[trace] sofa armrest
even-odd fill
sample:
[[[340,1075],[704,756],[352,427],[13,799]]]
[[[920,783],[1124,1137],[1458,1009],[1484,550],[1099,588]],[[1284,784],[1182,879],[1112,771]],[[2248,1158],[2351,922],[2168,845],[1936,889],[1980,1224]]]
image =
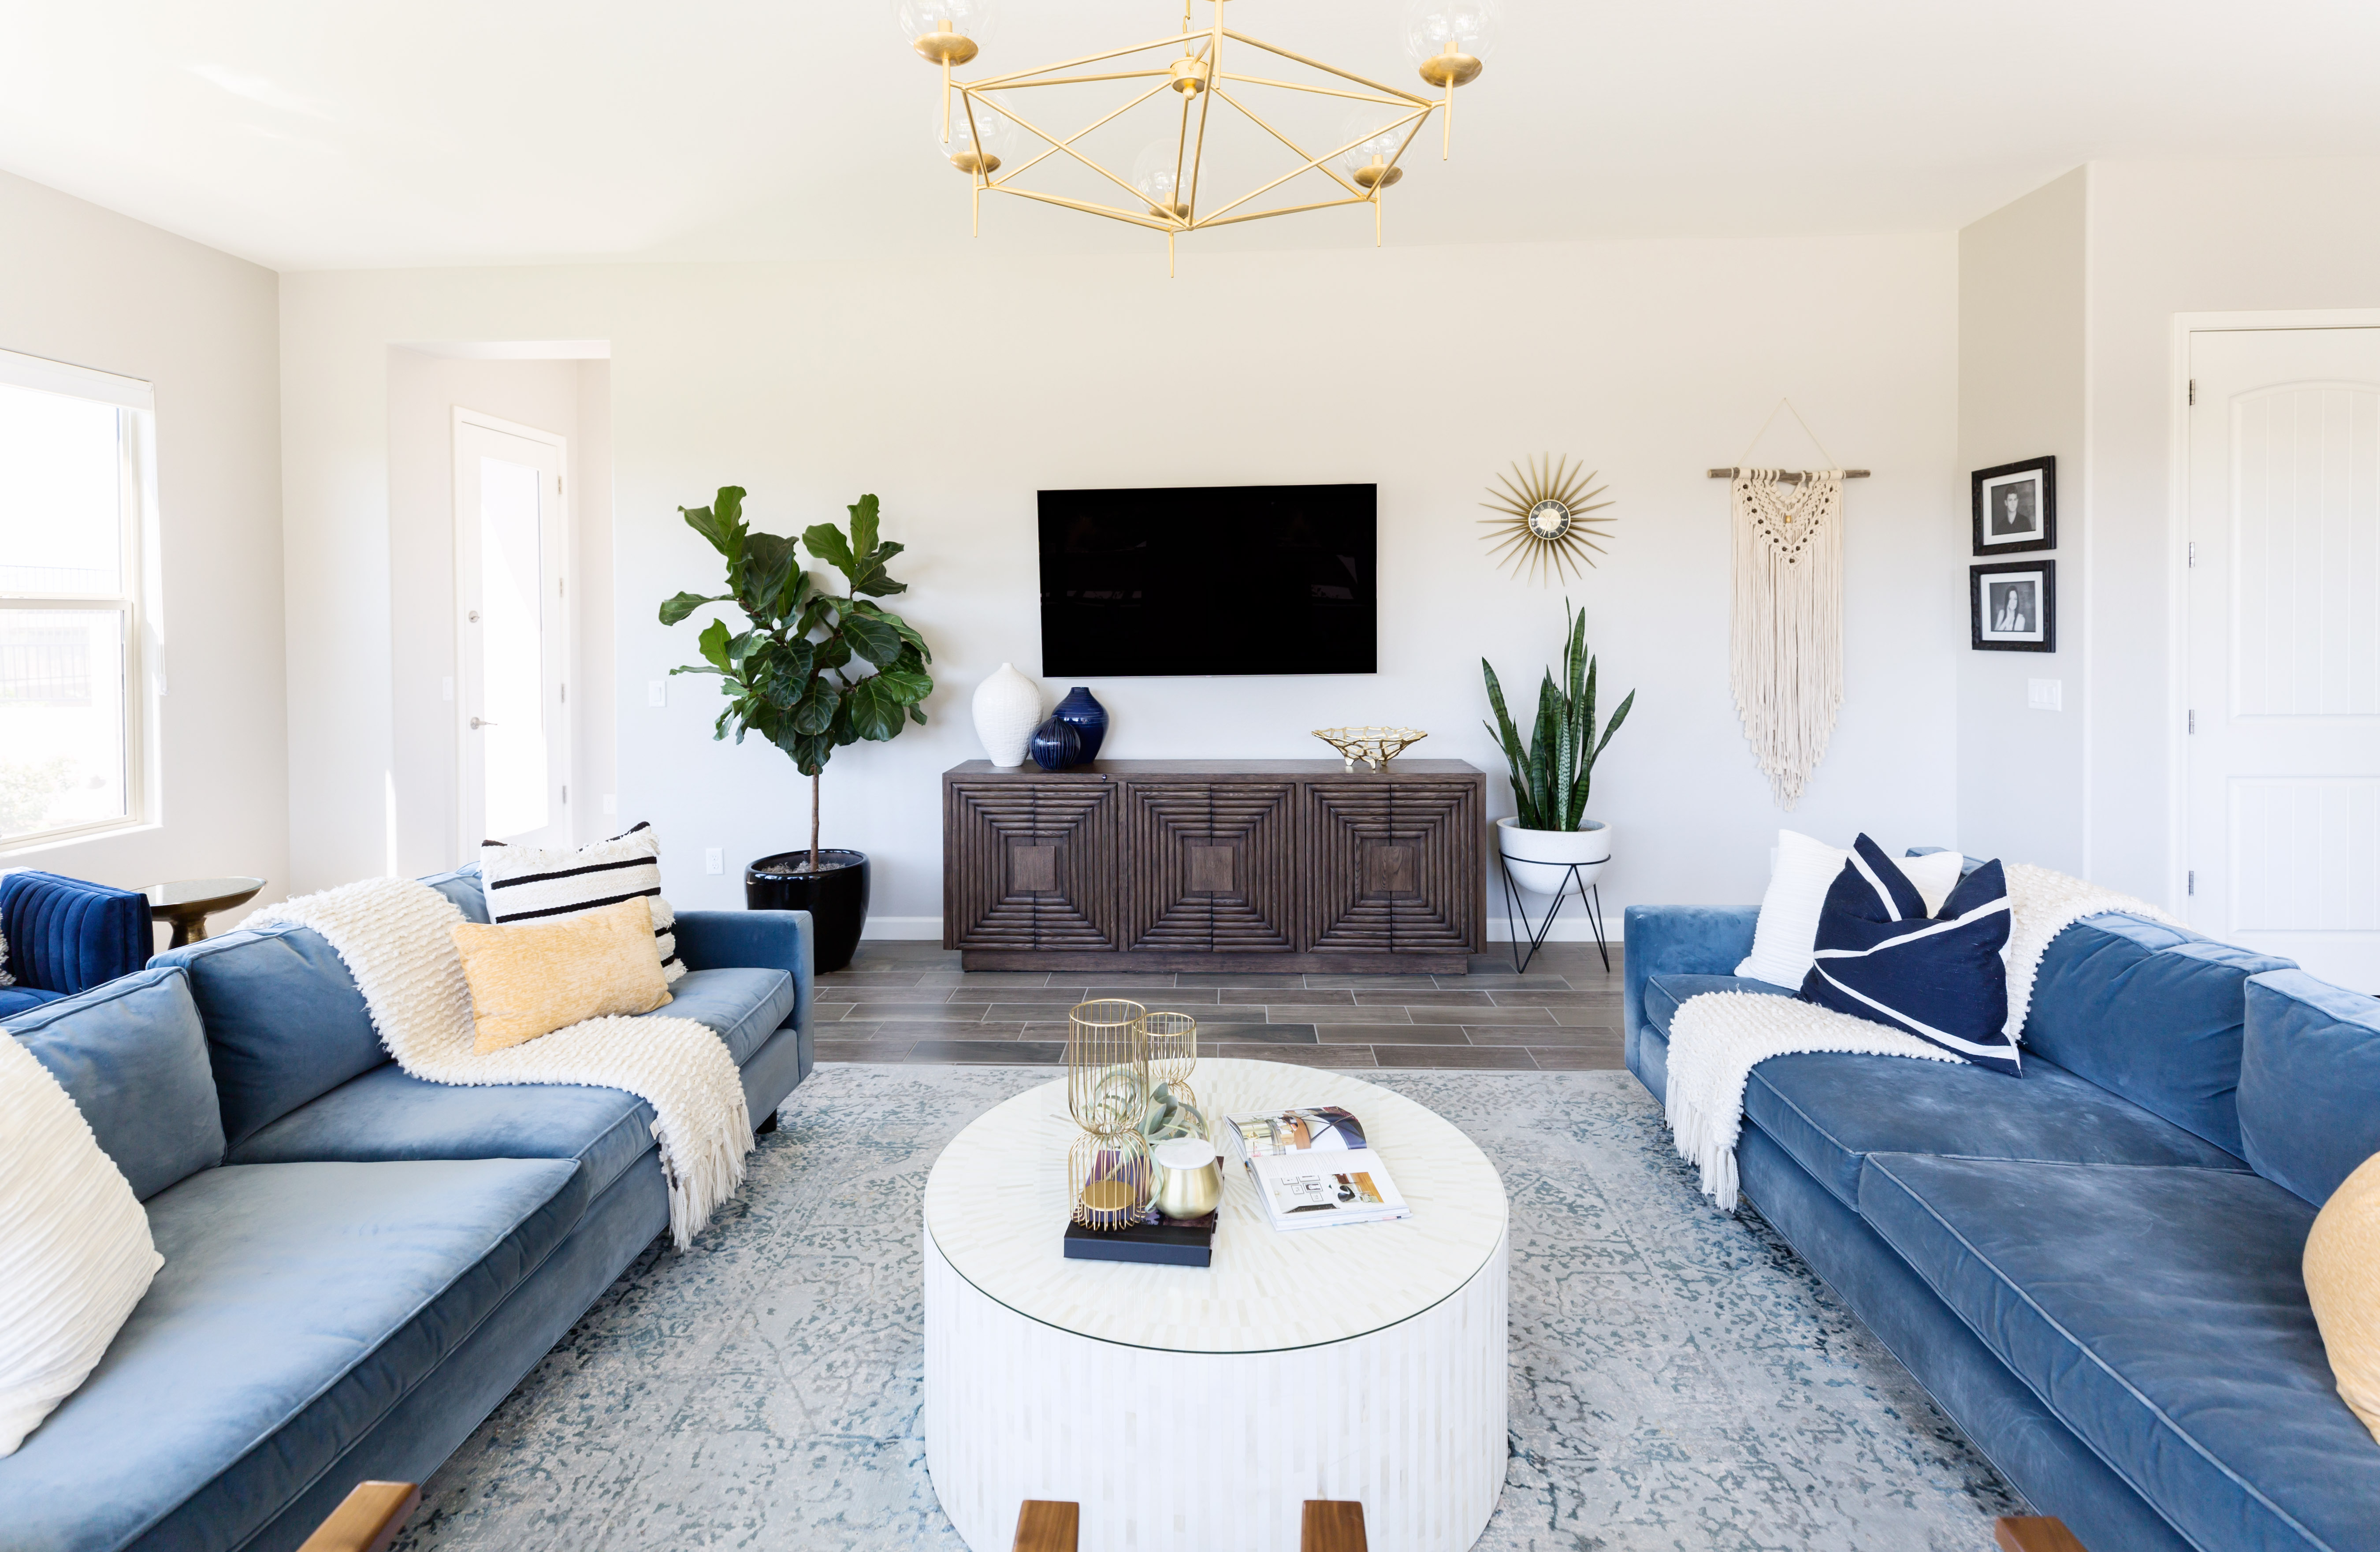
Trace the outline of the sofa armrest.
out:
[[[8,968],[18,984],[63,995],[75,995],[145,967],[155,949],[148,895],[37,870],[18,870],[0,875],[0,933],[8,942]]]
[[[786,970],[795,980],[795,1002],[791,1023],[797,1029],[810,1026],[814,987],[814,943],[811,914],[806,911],[684,911],[676,914],[674,930],[679,957],[690,970],[735,967],[765,967]]]
[[[1625,1036],[1632,1050],[1643,1021],[1644,986],[1650,976],[1668,974],[1730,975],[1752,949],[1758,906],[1633,905],[1624,912],[1623,984]]]

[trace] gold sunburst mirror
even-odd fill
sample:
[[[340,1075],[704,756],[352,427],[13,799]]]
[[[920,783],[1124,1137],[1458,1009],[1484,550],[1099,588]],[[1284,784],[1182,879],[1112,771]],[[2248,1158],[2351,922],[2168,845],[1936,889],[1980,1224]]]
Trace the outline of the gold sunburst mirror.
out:
[[[1597,471],[1572,470],[1568,460],[1548,456],[1514,466],[1511,479],[1500,474],[1482,506],[1500,515],[1479,521],[1492,530],[1484,538],[1490,546],[1491,561],[1510,566],[1516,578],[1548,581],[1577,576],[1580,566],[1595,564],[1594,555],[1607,552],[1597,540],[1609,537],[1609,519],[1588,515],[1615,503],[1594,500],[1609,487],[1593,485]]]

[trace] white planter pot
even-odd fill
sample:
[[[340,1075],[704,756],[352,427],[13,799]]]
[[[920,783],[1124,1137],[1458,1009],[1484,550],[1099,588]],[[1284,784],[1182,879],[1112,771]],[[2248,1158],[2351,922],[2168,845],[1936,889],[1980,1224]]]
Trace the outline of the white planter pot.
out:
[[[1005,662],[978,686],[972,700],[974,722],[991,765],[1007,770],[1023,765],[1031,735],[1044,717],[1042,697],[1038,684]]]
[[[1570,866],[1578,865],[1577,879],[1582,886],[1592,885],[1610,856],[1611,827],[1600,821],[1588,820],[1581,831],[1570,831],[1523,829],[1510,817],[1496,820],[1498,843],[1516,885],[1524,891],[1549,896],[1568,884]]]

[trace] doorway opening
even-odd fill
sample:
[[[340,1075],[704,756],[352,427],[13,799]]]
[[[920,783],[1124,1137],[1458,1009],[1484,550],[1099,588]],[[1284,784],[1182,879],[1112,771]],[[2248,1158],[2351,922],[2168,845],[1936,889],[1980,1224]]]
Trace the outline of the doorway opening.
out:
[[[568,440],[562,435],[459,407],[455,412],[456,692],[462,855],[468,855],[480,839],[551,847],[569,845],[572,757],[568,699],[572,647],[568,601],[570,539],[567,484]]]

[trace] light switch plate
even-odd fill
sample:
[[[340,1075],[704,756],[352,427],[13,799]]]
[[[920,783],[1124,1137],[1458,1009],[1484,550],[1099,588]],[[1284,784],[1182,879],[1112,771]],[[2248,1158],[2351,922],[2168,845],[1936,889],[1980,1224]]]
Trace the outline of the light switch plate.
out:
[[[649,681],[648,697],[648,707],[664,707],[667,703],[667,681],[661,679]]]
[[[601,799],[601,811],[606,816],[615,816],[617,812],[617,797],[615,794],[604,794]]]
[[[2028,680],[2028,696],[2027,704],[2029,709],[2054,711],[2062,710],[2062,679],[2032,678]]]
[[[712,847],[705,850],[705,870],[707,874],[717,875],[723,873],[723,848]]]

